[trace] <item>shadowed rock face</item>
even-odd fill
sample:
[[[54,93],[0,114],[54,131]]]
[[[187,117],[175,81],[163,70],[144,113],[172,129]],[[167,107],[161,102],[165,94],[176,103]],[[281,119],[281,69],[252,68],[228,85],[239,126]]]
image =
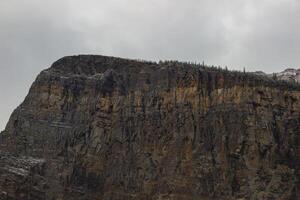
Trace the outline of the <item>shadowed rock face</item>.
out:
[[[12,166],[20,171],[34,169],[29,173],[23,173],[26,180],[20,183],[18,178],[11,178],[14,189],[6,187],[5,176],[17,170],[9,170],[8,164],[0,164],[0,199],[99,199],[103,200],[136,199],[172,199],[176,200],[209,199],[299,199],[300,161],[300,86],[273,81],[264,77],[241,73],[237,73],[173,62],[160,63],[142,62],[102,56],[86,56],[71,56],[59,60],[38,76],[25,100],[13,113],[4,132],[0,136],[2,156],[6,163],[12,160],[23,160],[24,165]],[[23,185],[27,186],[23,196],[18,196]]]
[[[11,155],[6,154],[1,152],[0,157],[0,200],[15,199],[33,199],[31,200],[45,199],[45,195],[44,188],[46,184],[46,181],[43,176],[44,175],[45,161],[42,159],[36,159],[28,157],[21,157],[17,158]]]

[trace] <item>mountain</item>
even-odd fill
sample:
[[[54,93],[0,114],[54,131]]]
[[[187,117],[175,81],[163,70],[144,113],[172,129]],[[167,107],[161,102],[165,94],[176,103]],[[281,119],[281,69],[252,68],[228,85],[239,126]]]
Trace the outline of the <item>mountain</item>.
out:
[[[278,79],[281,80],[291,81],[295,82],[300,83],[300,69],[295,69],[289,68],[285,70],[284,71],[279,73],[275,73]]]
[[[260,76],[266,76],[270,78],[272,78],[278,80],[292,82],[296,83],[300,83],[300,69],[298,69],[288,68],[284,70],[284,71],[276,73],[271,74],[267,74],[262,71],[260,71],[252,72],[252,74]]]
[[[128,199],[132,200],[165,199],[183,200],[202,199],[206,200],[221,199],[227,200],[240,199],[280,199],[284,200],[299,199],[300,189],[300,131],[300,85],[288,82],[278,81],[271,78],[250,73],[234,72],[218,68],[171,61],[158,63],[92,55],[81,55],[65,57],[57,61],[49,68],[39,74],[23,103],[13,112],[5,129],[0,135],[0,199],[21,200],[63,199],[68,200],[119,200]]]

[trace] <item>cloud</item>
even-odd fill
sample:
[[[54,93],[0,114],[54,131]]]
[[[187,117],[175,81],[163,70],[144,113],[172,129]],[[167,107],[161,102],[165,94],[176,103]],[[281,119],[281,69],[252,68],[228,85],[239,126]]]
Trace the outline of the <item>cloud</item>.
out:
[[[73,0],[54,0],[50,1],[30,0],[22,1],[11,0],[7,1],[0,1],[0,61],[0,130],[4,127],[12,110],[23,100],[33,80],[40,71],[62,56],[76,54],[99,54],[153,60],[173,59],[195,61],[224,66],[235,69],[262,70],[269,72],[280,71],[287,67],[299,67],[300,58],[297,54],[300,49],[300,2],[296,0],[226,0],[222,1],[214,0],[150,0],[89,0],[85,1]]]

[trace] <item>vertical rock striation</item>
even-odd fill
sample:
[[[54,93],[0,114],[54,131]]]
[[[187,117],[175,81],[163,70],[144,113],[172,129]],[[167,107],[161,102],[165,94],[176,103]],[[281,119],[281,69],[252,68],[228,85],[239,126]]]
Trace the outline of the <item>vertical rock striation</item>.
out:
[[[0,148],[3,161],[0,165],[0,199],[97,199],[102,200],[133,199],[172,199],[177,200],[208,199],[299,199],[300,187],[300,89],[299,85],[275,81],[265,77],[173,62],[155,63],[100,56],[85,55],[66,57],[57,61],[48,69],[41,72],[32,86],[28,95],[24,101],[13,113],[4,131],[0,136]],[[11,176],[10,181],[11,186],[7,186],[6,176]],[[16,174],[21,174],[24,179],[13,178]],[[5,164],[13,161],[18,166]],[[22,185],[26,185],[26,189],[19,189]]]

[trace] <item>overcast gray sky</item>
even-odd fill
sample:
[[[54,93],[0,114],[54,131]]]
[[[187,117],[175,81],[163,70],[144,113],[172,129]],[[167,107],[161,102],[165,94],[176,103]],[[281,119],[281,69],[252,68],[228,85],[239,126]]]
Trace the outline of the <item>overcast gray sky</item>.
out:
[[[268,72],[280,71],[287,67],[300,68],[300,0],[294,0],[135,0],[23,0],[0,0],[0,130],[3,129],[12,111],[22,102],[37,74],[59,58],[67,55],[80,54],[98,54],[132,58],[140,58],[149,60],[172,59],[205,62],[209,64],[227,66],[232,69],[241,69],[245,66],[248,71],[262,70]]]

